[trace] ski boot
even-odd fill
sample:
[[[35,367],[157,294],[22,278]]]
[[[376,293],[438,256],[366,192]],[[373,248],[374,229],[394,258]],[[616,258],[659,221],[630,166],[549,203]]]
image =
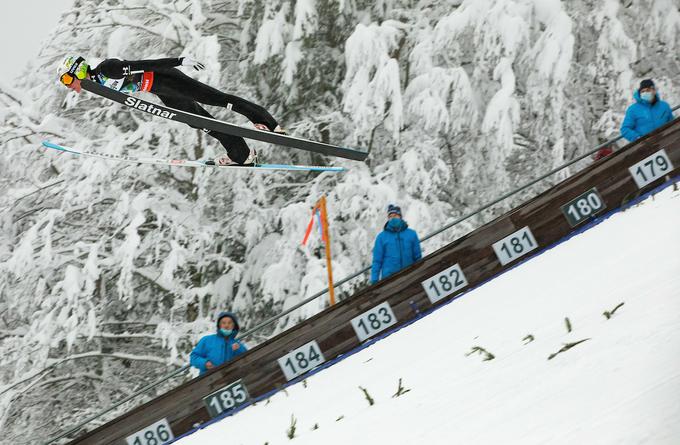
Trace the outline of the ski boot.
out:
[[[272,132],[283,135],[288,135],[287,131],[284,129],[279,125],[272,131],[265,124],[255,123],[257,124],[254,124],[255,128],[262,131],[267,131]]]
[[[252,166],[257,164],[257,153],[255,149],[251,147],[249,147],[250,152],[246,160],[242,163],[238,163],[234,161],[229,157],[228,153],[224,153],[206,162],[207,165],[226,166]]]

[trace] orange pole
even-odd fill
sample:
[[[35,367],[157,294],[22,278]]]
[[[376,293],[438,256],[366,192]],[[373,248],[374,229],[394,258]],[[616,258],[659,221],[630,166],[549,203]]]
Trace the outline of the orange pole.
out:
[[[335,304],[335,297],[333,281],[331,257],[330,237],[329,235],[327,213],[326,200],[325,196],[322,196],[317,205],[320,207],[321,213],[322,227],[323,237],[326,244],[326,253],[328,276],[329,288],[330,304],[331,306]]]

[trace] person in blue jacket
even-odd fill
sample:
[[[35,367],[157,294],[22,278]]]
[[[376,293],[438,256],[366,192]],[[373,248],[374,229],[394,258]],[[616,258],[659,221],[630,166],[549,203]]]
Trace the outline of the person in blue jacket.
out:
[[[205,336],[201,339],[193,350],[190,355],[190,364],[200,370],[200,374],[203,374],[209,370],[231,360],[247,351],[246,346],[240,341],[235,338],[239,331],[239,326],[237,317],[233,313],[227,312],[223,312],[218,316],[217,323],[217,333]]]
[[[635,103],[629,106],[621,127],[621,135],[631,143],[674,119],[671,108],[668,103],[660,99],[654,83],[651,79],[646,79],[641,82],[639,87],[634,94]]]
[[[400,207],[393,205],[388,205],[388,220],[384,227],[384,229],[376,238],[373,250],[373,256],[371,276],[371,283],[375,283],[405,268],[419,260],[422,256],[419,238],[416,232],[412,229],[408,228],[408,224],[402,219],[402,213]]]

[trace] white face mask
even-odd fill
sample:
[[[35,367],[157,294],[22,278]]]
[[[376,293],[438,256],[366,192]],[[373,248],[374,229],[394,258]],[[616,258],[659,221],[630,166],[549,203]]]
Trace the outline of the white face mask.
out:
[[[653,92],[642,92],[644,93],[640,93],[640,95],[641,99],[647,102],[652,102],[653,99],[655,95]]]

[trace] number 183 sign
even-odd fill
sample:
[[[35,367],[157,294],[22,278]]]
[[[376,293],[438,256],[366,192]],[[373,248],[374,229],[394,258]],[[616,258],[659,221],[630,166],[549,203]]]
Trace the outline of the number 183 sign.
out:
[[[384,302],[367,311],[351,320],[351,323],[359,340],[362,341],[378,333],[383,331],[397,322],[396,318],[388,302]]]

